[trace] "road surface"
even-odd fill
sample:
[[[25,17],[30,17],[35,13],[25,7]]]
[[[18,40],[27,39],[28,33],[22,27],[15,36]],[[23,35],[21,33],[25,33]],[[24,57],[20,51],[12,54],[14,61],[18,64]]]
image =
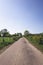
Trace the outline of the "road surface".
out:
[[[43,65],[43,54],[33,46],[24,38],[22,38],[20,39],[12,45],[4,52],[0,55],[0,65]]]

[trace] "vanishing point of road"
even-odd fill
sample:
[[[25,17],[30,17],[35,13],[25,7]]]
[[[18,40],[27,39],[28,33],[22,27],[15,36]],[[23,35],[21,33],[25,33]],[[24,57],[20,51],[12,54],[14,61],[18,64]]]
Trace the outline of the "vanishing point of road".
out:
[[[3,52],[0,56],[0,65],[43,65],[43,54],[33,46],[24,38],[22,38],[20,39],[9,47],[8,49]]]

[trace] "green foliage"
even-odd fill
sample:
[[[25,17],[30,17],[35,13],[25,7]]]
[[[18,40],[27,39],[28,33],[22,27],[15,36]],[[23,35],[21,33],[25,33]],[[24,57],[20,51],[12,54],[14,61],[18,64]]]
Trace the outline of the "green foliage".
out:
[[[43,46],[43,38],[40,38],[40,40],[39,44],[42,44]]]
[[[12,35],[9,33],[7,29],[2,29],[0,32],[0,49],[2,49],[4,47],[9,45],[10,44],[11,44],[16,41],[20,38],[22,37],[22,33],[16,33]]]
[[[43,52],[43,35],[41,34],[30,34],[32,35],[25,36],[32,44]]]
[[[30,34],[28,30],[25,30],[24,33],[25,36]]]
[[[16,33],[12,35],[13,39],[16,41],[20,38],[22,37],[22,33]]]
[[[0,37],[0,49],[2,49],[2,48],[11,44],[16,41],[21,37],[17,36],[13,36],[11,37]]]
[[[6,46],[14,42],[15,40],[14,41],[12,37],[0,37],[0,49],[1,49]]]

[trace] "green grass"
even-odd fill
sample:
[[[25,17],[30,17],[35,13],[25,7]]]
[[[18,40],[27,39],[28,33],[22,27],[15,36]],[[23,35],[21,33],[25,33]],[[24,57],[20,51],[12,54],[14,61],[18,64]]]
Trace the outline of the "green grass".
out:
[[[35,36],[37,35],[33,36],[32,35],[30,36],[25,36],[30,42],[32,45],[33,45],[42,52],[43,52],[43,44],[41,44],[42,42],[40,42],[40,36]],[[43,38],[42,37],[42,39],[43,39]],[[40,44],[39,44],[39,43],[40,43]]]

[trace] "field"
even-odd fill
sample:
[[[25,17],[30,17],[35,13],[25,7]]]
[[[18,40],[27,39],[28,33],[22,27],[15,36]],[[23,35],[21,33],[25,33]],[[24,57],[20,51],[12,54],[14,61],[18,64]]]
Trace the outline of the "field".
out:
[[[41,34],[31,34],[26,36],[25,36],[31,43],[32,44],[38,49],[42,52],[43,52],[43,35]]]

